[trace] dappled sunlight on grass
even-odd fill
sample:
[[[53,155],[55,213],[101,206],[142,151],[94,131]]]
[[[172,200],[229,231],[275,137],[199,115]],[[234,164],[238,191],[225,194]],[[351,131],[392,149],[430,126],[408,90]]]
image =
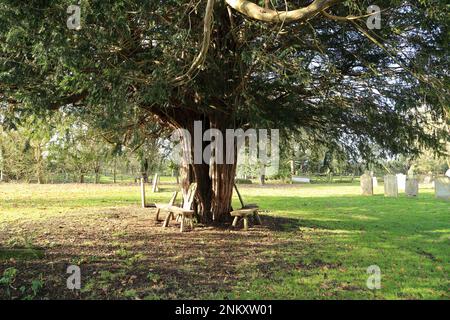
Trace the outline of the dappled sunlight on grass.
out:
[[[238,185],[245,203],[258,203],[261,208],[263,227],[253,226],[249,232],[227,228],[221,229],[200,226],[191,232],[180,234],[176,225],[164,230],[153,218],[154,210],[140,208],[140,192],[138,184],[120,185],[40,185],[0,184],[0,272],[7,267],[14,266],[21,272],[23,281],[28,281],[41,273],[46,274],[47,296],[73,298],[123,298],[133,294],[143,298],[197,298],[352,299],[376,299],[449,298],[450,250],[450,202],[434,199],[433,189],[422,189],[418,198],[385,198],[379,186],[374,197],[359,196],[359,186],[346,184],[326,185]],[[89,275],[82,296],[72,296],[61,287],[64,282],[64,267],[68,264],[82,265]],[[382,272],[382,290],[371,291],[366,288],[367,266],[378,265]],[[162,184],[160,193],[147,192],[147,202],[168,202],[176,185]],[[239,201],[235,195],[232,205],[239,207]],[[40,252],[39,259],[34,256],[34,252]]]

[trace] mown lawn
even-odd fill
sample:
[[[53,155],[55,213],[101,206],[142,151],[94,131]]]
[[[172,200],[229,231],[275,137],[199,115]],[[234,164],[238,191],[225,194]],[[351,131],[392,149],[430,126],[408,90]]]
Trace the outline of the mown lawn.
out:
[[[181,234],[175,223],[165,230],[154,219],[154,210],[139,208],[139,187],[135,185],[46,185],[0,184],[0,298],[15,299],[65,298],[72,299],[176,299],[180,298],[311,299],[448,299],[450,295],[450,202],[435,199],[431,189],[423,188],[418,198],[384,198],[381,185],[373,197],[359,196],[359,186],[346,184],[322,185],[293,185],[241,186],[240,190],[246,202],[258,203],[262,209],[263,227],[255,226],[249,231],[198,226],[195,230]],[[82,275],[82,291],[71,291],[66,288],[66,267],[73,264],[80,266]],[[381,290],[369,290],[366,285],[367,267],[377,265],[381,270]],[[159,194],[148,193],[148,201],[168,201],[175,186],[166,183]]]

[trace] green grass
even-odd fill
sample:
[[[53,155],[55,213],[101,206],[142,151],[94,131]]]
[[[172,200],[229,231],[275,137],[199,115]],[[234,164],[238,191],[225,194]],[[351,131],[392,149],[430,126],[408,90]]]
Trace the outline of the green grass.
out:
[[[299,255],[295,251],[298,247],[292,246],[291,255],[287,252],[284,259],[291,264],[311,265],[310,271],[302,269],[289,272],[282,270],[276,273],[276,278],[269,281],[256,279],[251,284],[242,286],[243,298],[269,297],[286,298],[317,298],[331,296],[338,298],[360,298],[365,296],[361,284],[367,279],[366,268],[371,265],[377,265],[381,268],[383,289],[374,293],[374,297],[393,299],[408,298],[438,298],[449,297],[450,284],[449,280],[450,268],[450,202],[435,199],[432,190],[423,190],[419,198],[409,198],[403,195],[398,198],[386,198],[380,194],[370,197],[359,196],[357,186],[304,186],[292,192],[267,190],[269,192],[258,190],[258,195],[247,196],[248,201],[260,203],[264,208],[275,208],[276,215],[291,218],[284,226],[283,238],[294,239],[300,236],[308,240],[308,245],[302,248],[303,254]],[[314,268],[314,261],[321,261],[325,268]],[[344,290],[347,286],[354,290]]]
[[[61,174],[56,174],[49,177],[47,182],[50,183],[77,183],[79,178],[80,177],[75,176],[67,177]],[[134,175],[128,174],[116,174],[116,184],[126,184],[135,183],[135,179],[139,180],[139,174]],[[105,175],[100,173],[99,178],[99,184],[114,184],[114,178],[112,174]],[[176,177],[168,176],[160,176],[160,183],[176,183]],[[91,184],[95,183],[95,174],[85,174],[84,177],[84,183]],[[149,179],[153,178],[155,174],[150,174]],[[34,179],[33,183],[37,183]]]
[[[108,281],[115,281],[116,277],[103,277],[110,272],[120,278],[140,268],[150,288],[144,289],[129,284],[115,298],[132,298],[142,294],[141,298],[205,298],[286,299],[448,299],[450,295],[450,202],[435,199],[431,189],[421,189],[419,198],[384,198],[381,185],[373,197],[359,196],[359,186],[348,184],[332,184],[334,185],[238,186],[246,203],[258,203],[262,209],[263,222],[272,226],[261,235],[258,228],[247,232],[235,231],[217,230],[212,234],[219,245],[208,247],[212,237],[200,228],[182,236],[193,244],[205,242],[205,247],[192,247],[190,260],[183,258],[184,252],[174,250],[165,253],[167,260],[149,268],[148,256],[137,244],[145,242],[145,233],[135,234],[130,229],[110,233],[118,246],[110,253],[123,264],[120,270],[103,270],[96,283],[95,276],[87,281],[89,294],[86,298],[94,298],[97,288],[103,288]],[[76,214],[77,219],[102,219],[109,209],[126,210],[139,207],[139,186],[85,185],[46,185],[0,184],[0,232],[8,230],[16,236],[37,231],[28,226],[38,223],[45,225],[56,219],[62,219],[71,213]],[[173,263],[181,263],[177,271],[196,278],[204,269],[206,279],[214,274],[214,268],[224,268],[218,257],[228,253],[233,281],[215,280],[218,286],[211,290],[203,280],[190,286],[185,278],[179,281],[172,277],[166,279],[162,269]],[[366,287],[367,267],[377,265],[381,270],[381,289],[372,291]],[[5,247],[0,253],[0,275],[10,265],[4,261],[10,258],[8,244],[11,240],[0,238],[0,248]],[[148,192],[148,201],[168,201],[175,186],[163,185],[162,192],[155,194]],[[157,234],[158,241],[180,237],[176,228],[166,233]],[[121,242],[131,239],[128,247]],[[102,259],[100,252],[95,260]],[[148,280],[148,274],[152,275],[152,281]],[[96,243],[88,242],[94,248]],[[84,261],[81,255],[76,258]],[[235,253],[232,248],[239,248]],[[180,243],[167,240],[173,244]]]

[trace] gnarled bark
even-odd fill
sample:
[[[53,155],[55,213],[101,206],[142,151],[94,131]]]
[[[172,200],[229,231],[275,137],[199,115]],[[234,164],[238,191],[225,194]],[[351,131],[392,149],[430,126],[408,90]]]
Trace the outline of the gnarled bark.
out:
[[[220,164],[213,161],[206,163],[203,160],[202,163],[186,163],[181,165],[182,185],[184,192],[186,192],[191,182],[197,182],[197,191],[195,205],[195,210],[200,221],[206,224],[215,223],[222,223],[230,220],[231,205],[236,167],[236,161],[232,164]],[[203,131],[212,128],[222,131],[224,138],[227,125],[227,121],[220,117],[217,119],[203,118]],[[184,143],[182,144],[185,154],[191,154],[193,159],[195,143],[188,144]],[[194,138],[193,126],[189,124],[184,127]],[[202,142],[202,151],[208,143]],[[224,143],[223,147],[225,152],[226,144]]]

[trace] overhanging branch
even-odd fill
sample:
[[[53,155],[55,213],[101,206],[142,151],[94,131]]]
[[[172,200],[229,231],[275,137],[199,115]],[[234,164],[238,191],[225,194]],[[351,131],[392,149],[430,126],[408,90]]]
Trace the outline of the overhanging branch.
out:
[[[336,3],[342,0],[314,0],[311,4],[306,7],[295,10],[287,11],[279,11],[266,8],[259,6],[252,2],[245,0],[224,0],[228,5],[234,9],[250,18],[264,22],[275,23],[285,23],[297,21],[303,21],[307,20]]]

